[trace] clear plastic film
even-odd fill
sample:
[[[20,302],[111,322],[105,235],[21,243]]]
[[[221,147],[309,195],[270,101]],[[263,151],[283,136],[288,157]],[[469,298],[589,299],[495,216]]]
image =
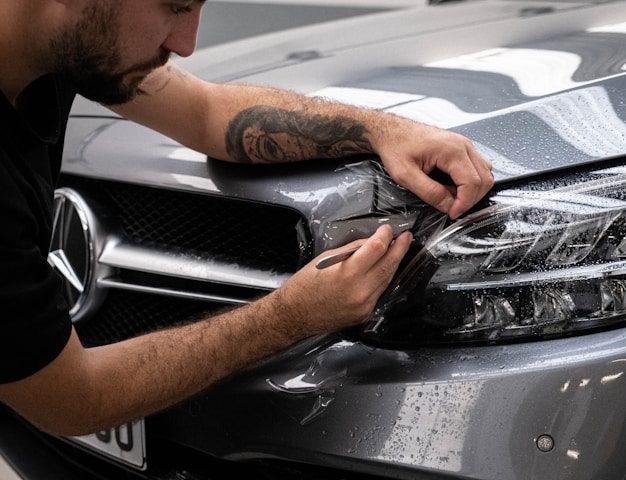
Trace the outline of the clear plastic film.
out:
[[[310,231],[315,239],[315,254],[331,249],[340,247],[354,240],[370,237],[382,225],[390,225],[395,236],[405,231],[411,231],[417,243],[425,241],[426,236],[447,217],[426,204],[411,192],[401,187],[394,182],[380,163],[370,160],[345,165],[338,169],[336,173],[342,174],[342,181],[312,209],[309,224]]]
[[[409,259],[382,297],[364,330],[386,340],[412,343],[474,341],[510,341],[529,337],[566,335],[592,328],[606,328],[626,322],[626,220],[626,173],[617,169],[605,169],[560,179],[548,179],[532,187],[507,189],[493,194],[490,199],[491,205],[452,223],[440,231],[433,231],[420,251]]]

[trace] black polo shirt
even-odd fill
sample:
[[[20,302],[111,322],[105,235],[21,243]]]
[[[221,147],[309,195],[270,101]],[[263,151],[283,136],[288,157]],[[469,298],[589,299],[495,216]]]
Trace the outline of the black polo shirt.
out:
[[[0,92],[0,223],[0,384],[15,381],[35,373],[56,358],[68,341],[71,330],[71,320],[61,294],[61,279],[49,266],[47,259],[52,230],[52,211],[54,188],[60,169],[64,133],[70,108],[75,95],[74,87],[55,75],[46,75],[33,82],[20,96],[15,109]]]

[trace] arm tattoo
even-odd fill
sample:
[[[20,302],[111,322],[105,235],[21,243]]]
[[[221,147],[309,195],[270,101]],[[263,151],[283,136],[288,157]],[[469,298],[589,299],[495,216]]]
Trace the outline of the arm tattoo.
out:
[[[235,116],[229,124],[226,134],[226,151],[237,161],[243,163],[276,163],[320,158],[336,158],[365,153],[373,153],[372,146],[366,137],[367,131],[364,125],[348,117],[331,118],[316,114],[312,115],[268,106],[255,106],[242,111]]]
[[[167,64],[164,71],[160,71],[156,73],[152,74],[152,76],[145,81],[145,85],[150,85],[151,89],[155,94],[165,89],[171,81],[173,75],[174,76],[184,79],[187,77],[187,73],[179,68],[172,64]],[[148,95],[146,91],[142,89],[139,89],[138,93]]]

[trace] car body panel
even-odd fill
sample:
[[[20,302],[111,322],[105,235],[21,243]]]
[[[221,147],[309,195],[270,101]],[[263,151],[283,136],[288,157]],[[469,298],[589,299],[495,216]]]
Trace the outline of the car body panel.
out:
[[[496,162],[498,180],[535,171],[621,154],[625,141],[622,77],[626,56],[622,47],[624,34],[619,24],[622,2],[594,5],[577,2],[553,2],[536,9],[536,2],[471,2],[467,4],[396,11],[299,29],[285,41],[282,34],[267,35],[260,40],[245,40],[221,47],[208,48],[181,62],[195,74],[210,81],[226,80],[275,85],[389,111],[458,131],[470,137],[488,158]],[[195,160],[202,164],[202,156],[182,148],[174,142],[136,125],[90,116],[113,116],[103,108],[81,100],[75,105],[69,145],[76,150],[67,153],[65,167],[67,172],[124,178],[147,183],[156,182],[183,188],[180,181],[166,178],[187,173],[180,162],[172,172],[172,159]],[[151,162],[145,169],[137,167],[137,153],[143,150]],[[317,54],[301,59],[296,53],[306,44]],[[263,74],[251,73],[243,67],[263,61],[257,68]],[[206,173],[195,168],[191,176],[206,177]],[[138,141],[151,145],[150,149],[137,149]],[[224,70],[234,71],[228,78],[219,77]],[[217,190],[205,181],[200,188]],[[154,163],[158,157],[166,157],[161,166]],[[467,23],[478,32],[465,32]],[[84,122],[103,122],[89,127]],[[530,145],[528,138],[541,139]],[[107,157],[108,163],[100,162],[100,156]],[[577,122],[592,117],[594,122]],[[314,85],[302,80],[306,75]]]
[[[393,348],[369,344],[348,333],[309,339],[225,381],[194,398],[147,420],[147,434],[229,460],[275,459],[397,478],[539,479],[554,478],[618,480],[626,477],[624,408],[626,328],[617,329],[567,338],[496,345]],[[268,84],[377,108],[449,128],[468,136],[493,164],[498,185],[526,181],[554,171],[620,157],[626,153],[626,10],[624,2],[597,4],[578,2],[493,1],[487,0],[386,12],[237,42],[201,51],[181,64],[206,80]],[[345,218],[354,219],[371,212],[381,185],[388,188],[373,156],[279,167],[236,166],[208,159],[170,139],[121,119],[104,109],[79,99],[74,108],[66,142],[64,174],[287,207],[301,214],[312,234],[312,255],[351,239],[349,228],[329,243],[323,243],[325,228]],[[410,194],[391,188],[387,200],[399,193],[399,202],[420,209],[424,204]]]
[[[623,402],[626,329],[582,337],[512,346],[428,349],[409,351],[386,350],[336,338],[306,342],[284,354],[183,405],[158,421],[170,437],[225,457],[239,460],[264,456],[293,459],[309,463],[313,457],[322,464],[400,478],[427,478],[432,472],[445,473],[452,478],[495,479],[562,478],[581,479],[623,478],[626,466],[620,446],[625,440]],[[545,434],[555,442],[550,451],[542,451],[537,444]]]

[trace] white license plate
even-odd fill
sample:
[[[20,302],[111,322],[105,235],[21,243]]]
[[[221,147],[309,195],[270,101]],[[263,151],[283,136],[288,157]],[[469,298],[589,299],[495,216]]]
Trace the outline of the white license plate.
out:
[[[118,462],[128,465],[144,471],[147,467],[145,447],[145,433],[143,420],[139,420],[134,422],[117,427],[113,429],[101,431],[97,433],[78,437],[71,437],[70,440],[77,443]]]

